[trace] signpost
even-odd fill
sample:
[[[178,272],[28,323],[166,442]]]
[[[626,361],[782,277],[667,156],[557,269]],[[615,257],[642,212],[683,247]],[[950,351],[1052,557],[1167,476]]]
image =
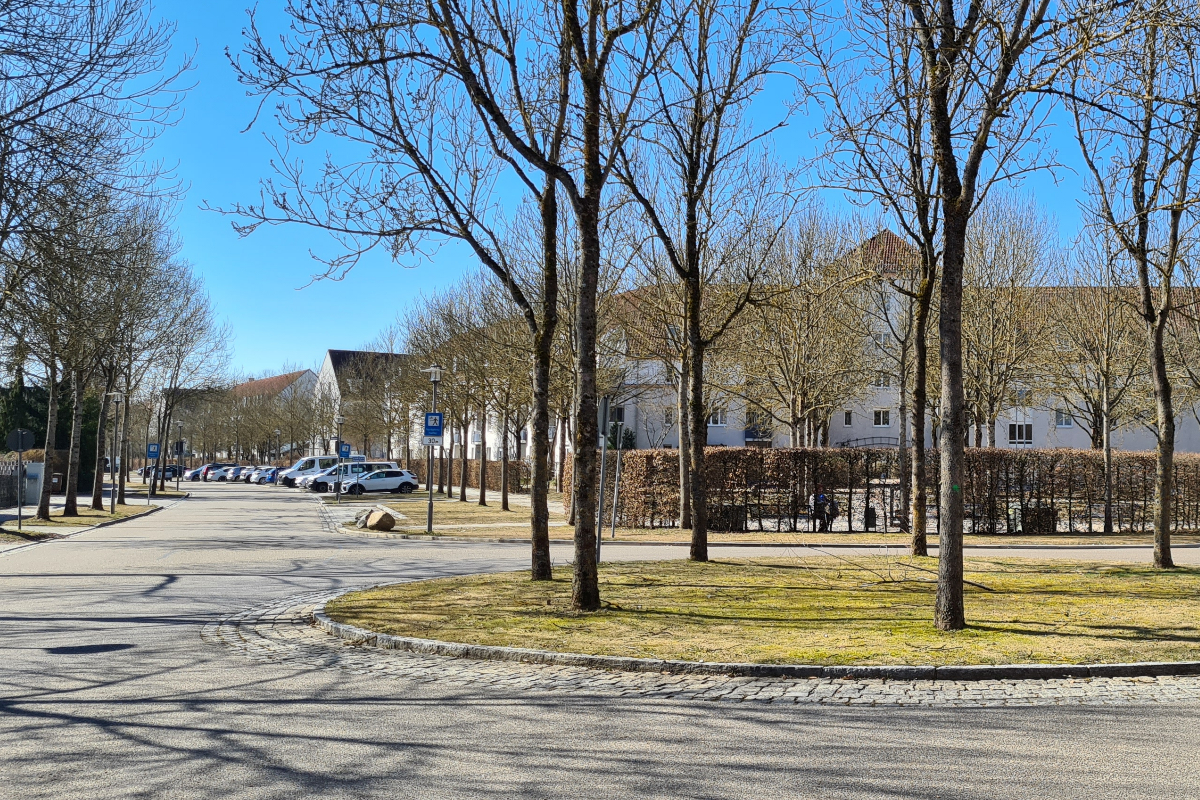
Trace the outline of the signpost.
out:
[[[23,487],[25,479],[23,464],[23,452],[32,448],[34,443],[34,434],[26,429],[16,429],[7,436],[6,443],[9,450],[17,452],[18,456],[17,477],[17,499],[18,521],[18,531],[22,530],[23,508]]]
[[[443,447],[444,417],[442,413],[437,411],[437,388],[442,376],[443,368],[437,363],[422,371],[429,373],[432,387],[432,398],[431,411],[425,414],[423,443],[427,448],[426,471],[428,493],[427,526],[427,534],[432,535],[434,494],[433,485],[433,447]]]
[[[341,459],[345,460],[350,458],[352,447],[351,443],[347,442],[341,442],[339,448],[339,455]]]

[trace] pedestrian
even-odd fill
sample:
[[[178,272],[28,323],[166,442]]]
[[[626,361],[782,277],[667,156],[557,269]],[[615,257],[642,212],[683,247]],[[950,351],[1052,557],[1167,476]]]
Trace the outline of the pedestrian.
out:
[[[829,532],[828,503],[828,499],[824,493],[818,493],[815,504],[815,513],[818,524],[818,532]]]

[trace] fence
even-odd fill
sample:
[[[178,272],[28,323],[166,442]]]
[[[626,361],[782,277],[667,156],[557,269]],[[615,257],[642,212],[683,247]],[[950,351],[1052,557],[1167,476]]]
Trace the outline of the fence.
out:
[[[21,477],[18,470],[18,465],[16,461],[6,461],[0,461],[0,507],[4,508],[13,507],[18,504],[18,488]]]
[[[808,512],[810,497],[819,491],[836,498],[843,514],[835,527],[840,531],[898,530],[902,516],[898,448],[710,448],[706,450],[710,529],[716,531],[801,531],[813,525]],[[968,448],[963,489],[967,532],[983,534],[1076,532],[1102,532],[1105,514],[1103,453],[1087,450],[1013,450]],[[616,514],[619,526],[649,528],[679,525],[679,471],[677,450],[639,450],[624,452]],[[1114,453],[1112,517],[1114,530],[1142,533],[1152,531],[1155,465],[1153,453]],[[1173,528],[1179,531],[1200,529],[1200,455],[1180,454],[1175,459]],[[930,483],[928,515],[931,531],[937,527],[938,452],[927,451],[927,473]],[[615,457],[609,455],[604,506],[605,524],[610,523]],[[572,463],[568,460],[566,480],[570,483]]]

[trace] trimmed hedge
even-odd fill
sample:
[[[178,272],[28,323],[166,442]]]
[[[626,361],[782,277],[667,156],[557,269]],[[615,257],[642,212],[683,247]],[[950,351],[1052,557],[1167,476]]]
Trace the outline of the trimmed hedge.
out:
[[[894,448],[707,448],[706,452],[709,483],[708,509],[712,531],[768,530],[795,531],[809,528],[808,505],[810,496],[820,490],[837,498],[846,530],[864,530],[868,508],[875,512],[877,531],[895,530],[900,512],[899,451]],[[1104,503],[1103,453],[1089,450],[1016,450],[967,448],[964,490],[967,532],[983,534],[1077,532],[1103,531]],[[623,453],[616,523],[624,527],[674,527],[679,524],[678,450],[636,450]],[[1113,517],[1115,530],[1149,533],[1152,529],[1155,460],[1154,453],[1122,452],[1113,454]],[[1173,529],[1200,530],[1200,454],[1177,454],[1175,472]],[[936,522],[936,484],[939,473],[937,450],[928,450],[926,471],[931,481],[929,519]],[[603,518],[610,525],[615,453],[609,453]],[[571,484],[572,462],[565,464],[565,483]],[[569,491],[563,498],[568,511],[572,500]]]

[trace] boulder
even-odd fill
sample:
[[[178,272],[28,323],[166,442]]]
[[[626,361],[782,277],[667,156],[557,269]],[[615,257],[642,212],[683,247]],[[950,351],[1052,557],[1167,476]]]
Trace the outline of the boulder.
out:
[[[371,530],[380,531],[389,531],[393,529],[396,523],[395,517],[388,511],[380,508],[377,508],[372,510],[366,518],[366,527]]]

